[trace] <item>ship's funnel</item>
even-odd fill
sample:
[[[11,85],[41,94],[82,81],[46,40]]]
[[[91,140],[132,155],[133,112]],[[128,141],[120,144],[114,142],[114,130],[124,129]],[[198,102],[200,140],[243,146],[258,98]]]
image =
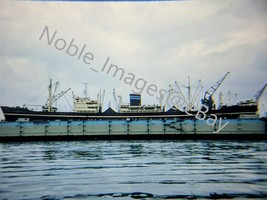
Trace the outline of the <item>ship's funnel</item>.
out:
[[[141,95],[139,94],[130,94],[130,106],[141,106]]]

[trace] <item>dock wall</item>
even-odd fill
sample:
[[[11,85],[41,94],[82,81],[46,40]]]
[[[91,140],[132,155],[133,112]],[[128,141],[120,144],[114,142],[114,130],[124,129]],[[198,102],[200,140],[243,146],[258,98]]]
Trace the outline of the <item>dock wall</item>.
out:
[[[108,140],[117,139],[180,139],[266,139],[266,120],[260,119],[223,119],[219,124],[218,120],[214,126],[209,125],[205,120],[189,119],[141,119],[137,120],[131,119],[126,119],[110,120],[106,119],[104,120],[69,121],[66,121],[16,122],[0,122],[0,141],[35,140],[63,140],[104,139]],[[228,123],[221,131],[219,128]]]

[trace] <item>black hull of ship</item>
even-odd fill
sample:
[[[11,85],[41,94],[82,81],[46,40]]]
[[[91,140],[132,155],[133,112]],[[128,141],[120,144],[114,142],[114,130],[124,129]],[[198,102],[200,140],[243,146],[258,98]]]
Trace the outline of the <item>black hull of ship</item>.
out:
[[[14,107],[3,106],[1,108],[5,117],[5,121],[10,121],[8,122],[17,121],[24,119],[31,121],[47,121],[60,120],[64,121],[75,120],[83,120],[106,119],[123,119],[128,118],[132,119],[157,118],[180,118],[180,119],[201,117],[201,112],[189,112],[190,114],[177,110],[171,109],[165,112],[149,112],[127,113],[118,113],[114,111],[110,108],[104,112],[94,113],[87,113],[65,112],[51,112],[33,111],[26,108]],[[255,115],[257,108],[256,106],[239,106],[226,106],[219,109],[204,113],[208,116],[212,114],[223,118],[234,119],[239,118],[243,115]]]

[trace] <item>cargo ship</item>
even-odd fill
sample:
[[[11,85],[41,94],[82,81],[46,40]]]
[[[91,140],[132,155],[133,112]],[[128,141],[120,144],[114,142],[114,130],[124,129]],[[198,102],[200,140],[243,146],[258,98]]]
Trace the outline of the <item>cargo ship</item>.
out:
[[[158,140],[163,139],[250,139],[267,139],[267,122],[266,118],[260,118],[258,104],[267,84],[256,94],[254,99],[249,100],[230,106],[222,105],[216,110],[212,96],[223,82],[229,72],[206,91],[201,101],[201,105],[196,108],[190,104],[182,109],[173,104],[167,111],[163,105],[142,105],[141,94],[130,94],[130,104],[121,104],[121,99],[119,100],[117,112],[110,107],[106,110],[102,112],[102,99],[92,100],[86,96],[84,98],[73,95],[74,109],[72,112],[57,112],[57,108],[53,106],[56,100],[66,93],[69,89],[57,95],[53,95],[53,89],[52,78],[49,82],[47,103],[42,107],[42,111],[33,111],[26,107],[18,107],[0,106],[6,120],[0,122],[0,141],[58,140],[83,140],[100,139],[109,140],[154,139]]]

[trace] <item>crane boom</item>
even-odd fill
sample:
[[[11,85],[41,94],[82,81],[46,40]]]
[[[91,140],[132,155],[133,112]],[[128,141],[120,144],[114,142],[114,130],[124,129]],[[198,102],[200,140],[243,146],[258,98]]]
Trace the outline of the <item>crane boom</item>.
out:
[[[49,96],[47,102],[45,106],[41,106],[43,107],[43,111],[48,112],[52,112],[57,110],[57,109],[53,107],[53,104],[66,93],[72,88],[70,88],[68,89],[56,95],[55,95],[57,88],[59,84],[59,82],[56,82],[54,92],[52,95],[53,84],[52,86],[52,80],[50,77],[49,81],[49,85],[48,88],[49,92]]]
[[[213,95],[225,79],[230,72],[227,72],[224,76],[213,85],[205,92],[204,97],[202,100],[202,102],[203,104],[208,106],[210,110],[211,109],[212,109],[213,102],[212,97]]]
[[[55,95],[53,101],[52,100],[53,104],[55,102],[65,94],[70,90],[72,89],[70,88],[64,91],[61,91],[59,94]]]
[[[119,104],[117,100],[117,96],[116,95],[114,87],[113,89],[113,97],[116,105],[114,105],[118,108],[116,109],[119,109]]]
[[[254,97],[255,97],[256,104],[257,103],[258,103],[260,98],[264,92],[267,86],[267,83],[266,83],[261,90],[260,90],[256,93]]]

